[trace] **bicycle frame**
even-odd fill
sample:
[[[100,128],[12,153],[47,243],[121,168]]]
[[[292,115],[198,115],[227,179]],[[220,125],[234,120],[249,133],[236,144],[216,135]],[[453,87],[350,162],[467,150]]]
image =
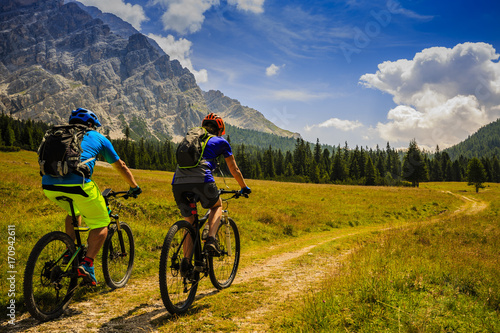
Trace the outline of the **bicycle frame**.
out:
[[[71,212],[72,220],[72,224],[74,229],[75,235],[76,245],[75,252],[66,265],[63,270],[63,272],[67,272],[69,268],[72,264],[75,258],[83,259],[82,254],[85,247],[82,243],[81,239],[80,232],[87,232],[91,229],[88,227],[81,227],[78,223],[74,209],[73,200],[70,198],[65,196],[56,197],[56,200],[69,202]],[[55,261],[58,262],[64,257],[64,253]]]
[[[81,227],[78,223],[74,208],[73,201],[71,198],[64,196],[58,196],[56,200],[68,202],[71,211],[72,221],[73,229],[74,227],[76,245],[75,252],[65,267],[64,266],[63,272],[67,272],[71,265],[73,261],[77,258],[82,261],[84,257],[84,253],[83,253],[86,248],[82,243],[80,232],[89,232],[91,228],[87,227]],[[119,234],[119,239],[122,255],[127,255],[125,246],[123,238],[121,234],[121,226],[119,222],[119,214],[113,214],[109,207],[108,197],[112,190],[109,188],[102,192],[102,194],[105,199],[106,205],[108,208],[109,216],[112,220],[110,222],[107,227],[108,229],[112,224],[116,225],[116,229]],[[128,192],[123,191],[121,192],[114,192],[115,195],[120,194],[124,194]],[[63,257],[64,253],[57,259],[58,263]]]
[[[203,260],[203,254],[201,244],[201,239],[200,235],[201,235],[200,231],[203,226],[208,220],[209,212],[208,212],[200,219],[198,214],[197,207],[197,202],[195,197],[189,198],[190,202],[190,207],[192,211],[194,218],[193,226],[195,230],[195,234],[192,246],[193,251],[190,255],[191,259],[194,254],[194,270],[198,272],[204,272],[207,268],[206,264]],[[184,236],[183,243],[186,240],[187,234]]]
[[[194,217],[193,226],[195,230],[195,238],[192,246],[193,250],[190,256],[191,259],[194,254],[195,262],[195,271],[206,273],[208,268],[205,261],[203,263],[203,252],[201,246],[201,231],[205,223],[208,223],[208,218],[211,210],[208,210],[203,217],[199,218],[197,207],[197,198],[193,195],[188,195],[187,197]],[[220,224],[225,224],[225,240],[227,252],[227,255],[231,256],[232,254],[230,228],[227,222],[229,217],[227,209],[222,209],[222,214]],[[239,191],[229,191],[220,189],[219,194],[233,194],[233,198],[237,198],[241,195]],[[227,199],[223,199],[223,202],[227,204],[227,201],[232,198]],[[187,235],[185,235],[183,241],[184,242]]]

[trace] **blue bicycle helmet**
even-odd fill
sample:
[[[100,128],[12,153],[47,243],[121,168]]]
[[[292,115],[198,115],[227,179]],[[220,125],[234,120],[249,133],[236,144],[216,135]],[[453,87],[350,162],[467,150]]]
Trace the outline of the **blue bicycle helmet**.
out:
[[[90,122],[96,127],[101,127],[101,123],[99,121],[97,117],[92,111],[83,108],[79,108],[77,109],[72,111],[70,116],[69,119],[69,124],[82,124],[86,125]]]

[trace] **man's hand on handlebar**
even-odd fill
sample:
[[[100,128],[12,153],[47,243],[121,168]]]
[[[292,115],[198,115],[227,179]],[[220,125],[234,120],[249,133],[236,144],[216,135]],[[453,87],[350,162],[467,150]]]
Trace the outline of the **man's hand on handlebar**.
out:
[[[128,190],[127,196],[133,197],[136,198],[142,193],[142,189],[138,186],[134,188],[130,187],[129,192]]]
[[[250,188],[248,186],[246,187],[241,189],[240,191],[240,195],[244,196],[244,197],[248,198],[248,195],[252,192]]]

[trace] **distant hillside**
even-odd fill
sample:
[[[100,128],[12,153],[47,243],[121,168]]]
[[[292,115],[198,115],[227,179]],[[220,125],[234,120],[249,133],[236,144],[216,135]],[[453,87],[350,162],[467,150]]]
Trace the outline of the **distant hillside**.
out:
[[[227,124],[226,133],[226,137],[229,137],[232,145],[244,144],[246,146],[255,146],[264,149],[268,149],[270,145],[275,150],[279,149],[284,152],[287,151],[294,151],[297,140],[294,138],[275,135],[254,130],[244,129]]]
[[[479,129],[478,131],[462,142],[445,150],[453,161],[461,155],[467,158],[478,157],[478,158],[496,156],[500,157],[500,119],[499,119]]]
[[[226,123],[243,128],[250,129],[266,133],[276,134],[284,137],[295,138],[300,138],[300,134],[291,132],[280,128],[264,117],[262,113],[252,108],[242,105],[238,100],[229,98],[219,91],[211,90],[207,92],[202,92],[210,111],[222,116]]]

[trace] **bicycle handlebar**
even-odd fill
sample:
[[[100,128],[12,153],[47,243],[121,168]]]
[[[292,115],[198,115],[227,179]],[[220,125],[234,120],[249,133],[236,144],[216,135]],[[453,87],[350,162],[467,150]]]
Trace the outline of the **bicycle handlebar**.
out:
[[[127,199],[131,196],[128,195],[128,191],[114,191],[110,188],[106,188],[102,193],[103,197],[107,198],[112,197],[117,197]]]
[[[230,198],[236,198],[236,199],[240,197],[241,196],[245,196],[243,197],[247,198],[250,196],[247,194],[242,194],[241,191],[237,190],[229,190],[219,189],[219,194],[232,194],[234,195]]]

